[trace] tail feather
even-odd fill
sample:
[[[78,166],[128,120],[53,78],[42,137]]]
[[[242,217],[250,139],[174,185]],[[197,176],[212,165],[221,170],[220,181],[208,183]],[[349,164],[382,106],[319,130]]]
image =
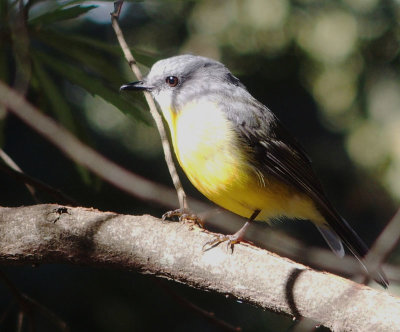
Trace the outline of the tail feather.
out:
[[[342,237],[343,241],[352,253],[359,261],[363,267],[374,280],[386,289],[389,284],[387,277],[381,267],[374,271],[370,270],[364,258],[367,254],[369,250],[367,246],[351,227],[345,219],[341,218],[343,224],[346,229],[347,227],[346,237]]]
[[[359,261],[368,274],[378,283],[383,287],[387,288],[389,284],[388,280],[385,274],[381,268],[374,271],[368,268],[366,261],[364,259],[369,250],[367,246],[363,241],[356,233],[347,222],[347,221],[338,215],[335,215],[335,217],[331,216],[332,217],[327,220],[330,227],[339,237],[348,248],[351,252]]]
[[[338,257],[343,258],[345,254],[344,248],[341,240],[339,236],[327,226],[322,226],[316,225],[317,229],[318,229],[330,248]]]

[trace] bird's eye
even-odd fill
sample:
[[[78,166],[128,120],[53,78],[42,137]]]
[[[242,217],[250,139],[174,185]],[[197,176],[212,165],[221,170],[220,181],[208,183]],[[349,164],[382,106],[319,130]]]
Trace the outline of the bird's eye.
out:
[[[175,76],[168,76],[166,79],[166,83],[171,87],[176,87],[179,82],[178,78]]]

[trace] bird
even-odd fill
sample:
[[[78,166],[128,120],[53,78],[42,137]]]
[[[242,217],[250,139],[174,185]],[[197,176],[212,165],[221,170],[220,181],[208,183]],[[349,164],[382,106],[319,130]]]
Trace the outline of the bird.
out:
[[[143,80],[121,85],[120,91],[149,91],[156,101],[169,127],[172,144],[179,164],[192,184],[207,198],[221,207],[247,219],[243,227],[233,235],[222,235],[209,244],[215,245],[225,241],[232,245],[243,240],[246,230],[254,220],[268,222],[272,220],[286,218],[312,221],[335,254],[342,258],[345,254],[343,243],[358,260],[367,272],[384,288],[388,288],[388,280],[381,268],[376,271],[368,271],[365,257],[369,249],[348,223],[333,207],[312,167],[310,159],[301,145],[289,132],[271,110],[253,97],[239,79],[233,75],[225,65],[218,61],[198,55],[184,54],[160,60],[153,64],[147,76]]]

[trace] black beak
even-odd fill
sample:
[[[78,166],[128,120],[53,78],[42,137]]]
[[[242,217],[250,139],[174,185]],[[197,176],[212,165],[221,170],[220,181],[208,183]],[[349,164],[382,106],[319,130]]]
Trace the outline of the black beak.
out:
[[[146,85],[143,81],[136,81],[138,82],[134,82],[123,85],[120,87],[120,91],[126,90],[143,91],[150,91],[154,88],[151,86]]]

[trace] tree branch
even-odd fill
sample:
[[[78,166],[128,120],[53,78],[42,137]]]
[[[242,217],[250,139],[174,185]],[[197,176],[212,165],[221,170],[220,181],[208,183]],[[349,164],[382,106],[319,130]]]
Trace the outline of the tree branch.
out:
[[[203,290],[212,290],[247,302],[262,308],[297,317],[301,316],[310,318],[336,331],[396,331],[400,325],[400,300],[384,292],[374,290],[328,273],[316,271],[261,249],[245,244],[237,244],[232,255],[223,245],[204,252],[201,247],[214,236],[209,233],[195,228],[191,231],[184,223],[164,222],[150,216],[129,216],[83,208],[67,208],[56,205],[37,205],[17,208],[0,208],[0,260],[3,264],[50,263],[54,262],[107,267],[138,271],[172,279]]]

